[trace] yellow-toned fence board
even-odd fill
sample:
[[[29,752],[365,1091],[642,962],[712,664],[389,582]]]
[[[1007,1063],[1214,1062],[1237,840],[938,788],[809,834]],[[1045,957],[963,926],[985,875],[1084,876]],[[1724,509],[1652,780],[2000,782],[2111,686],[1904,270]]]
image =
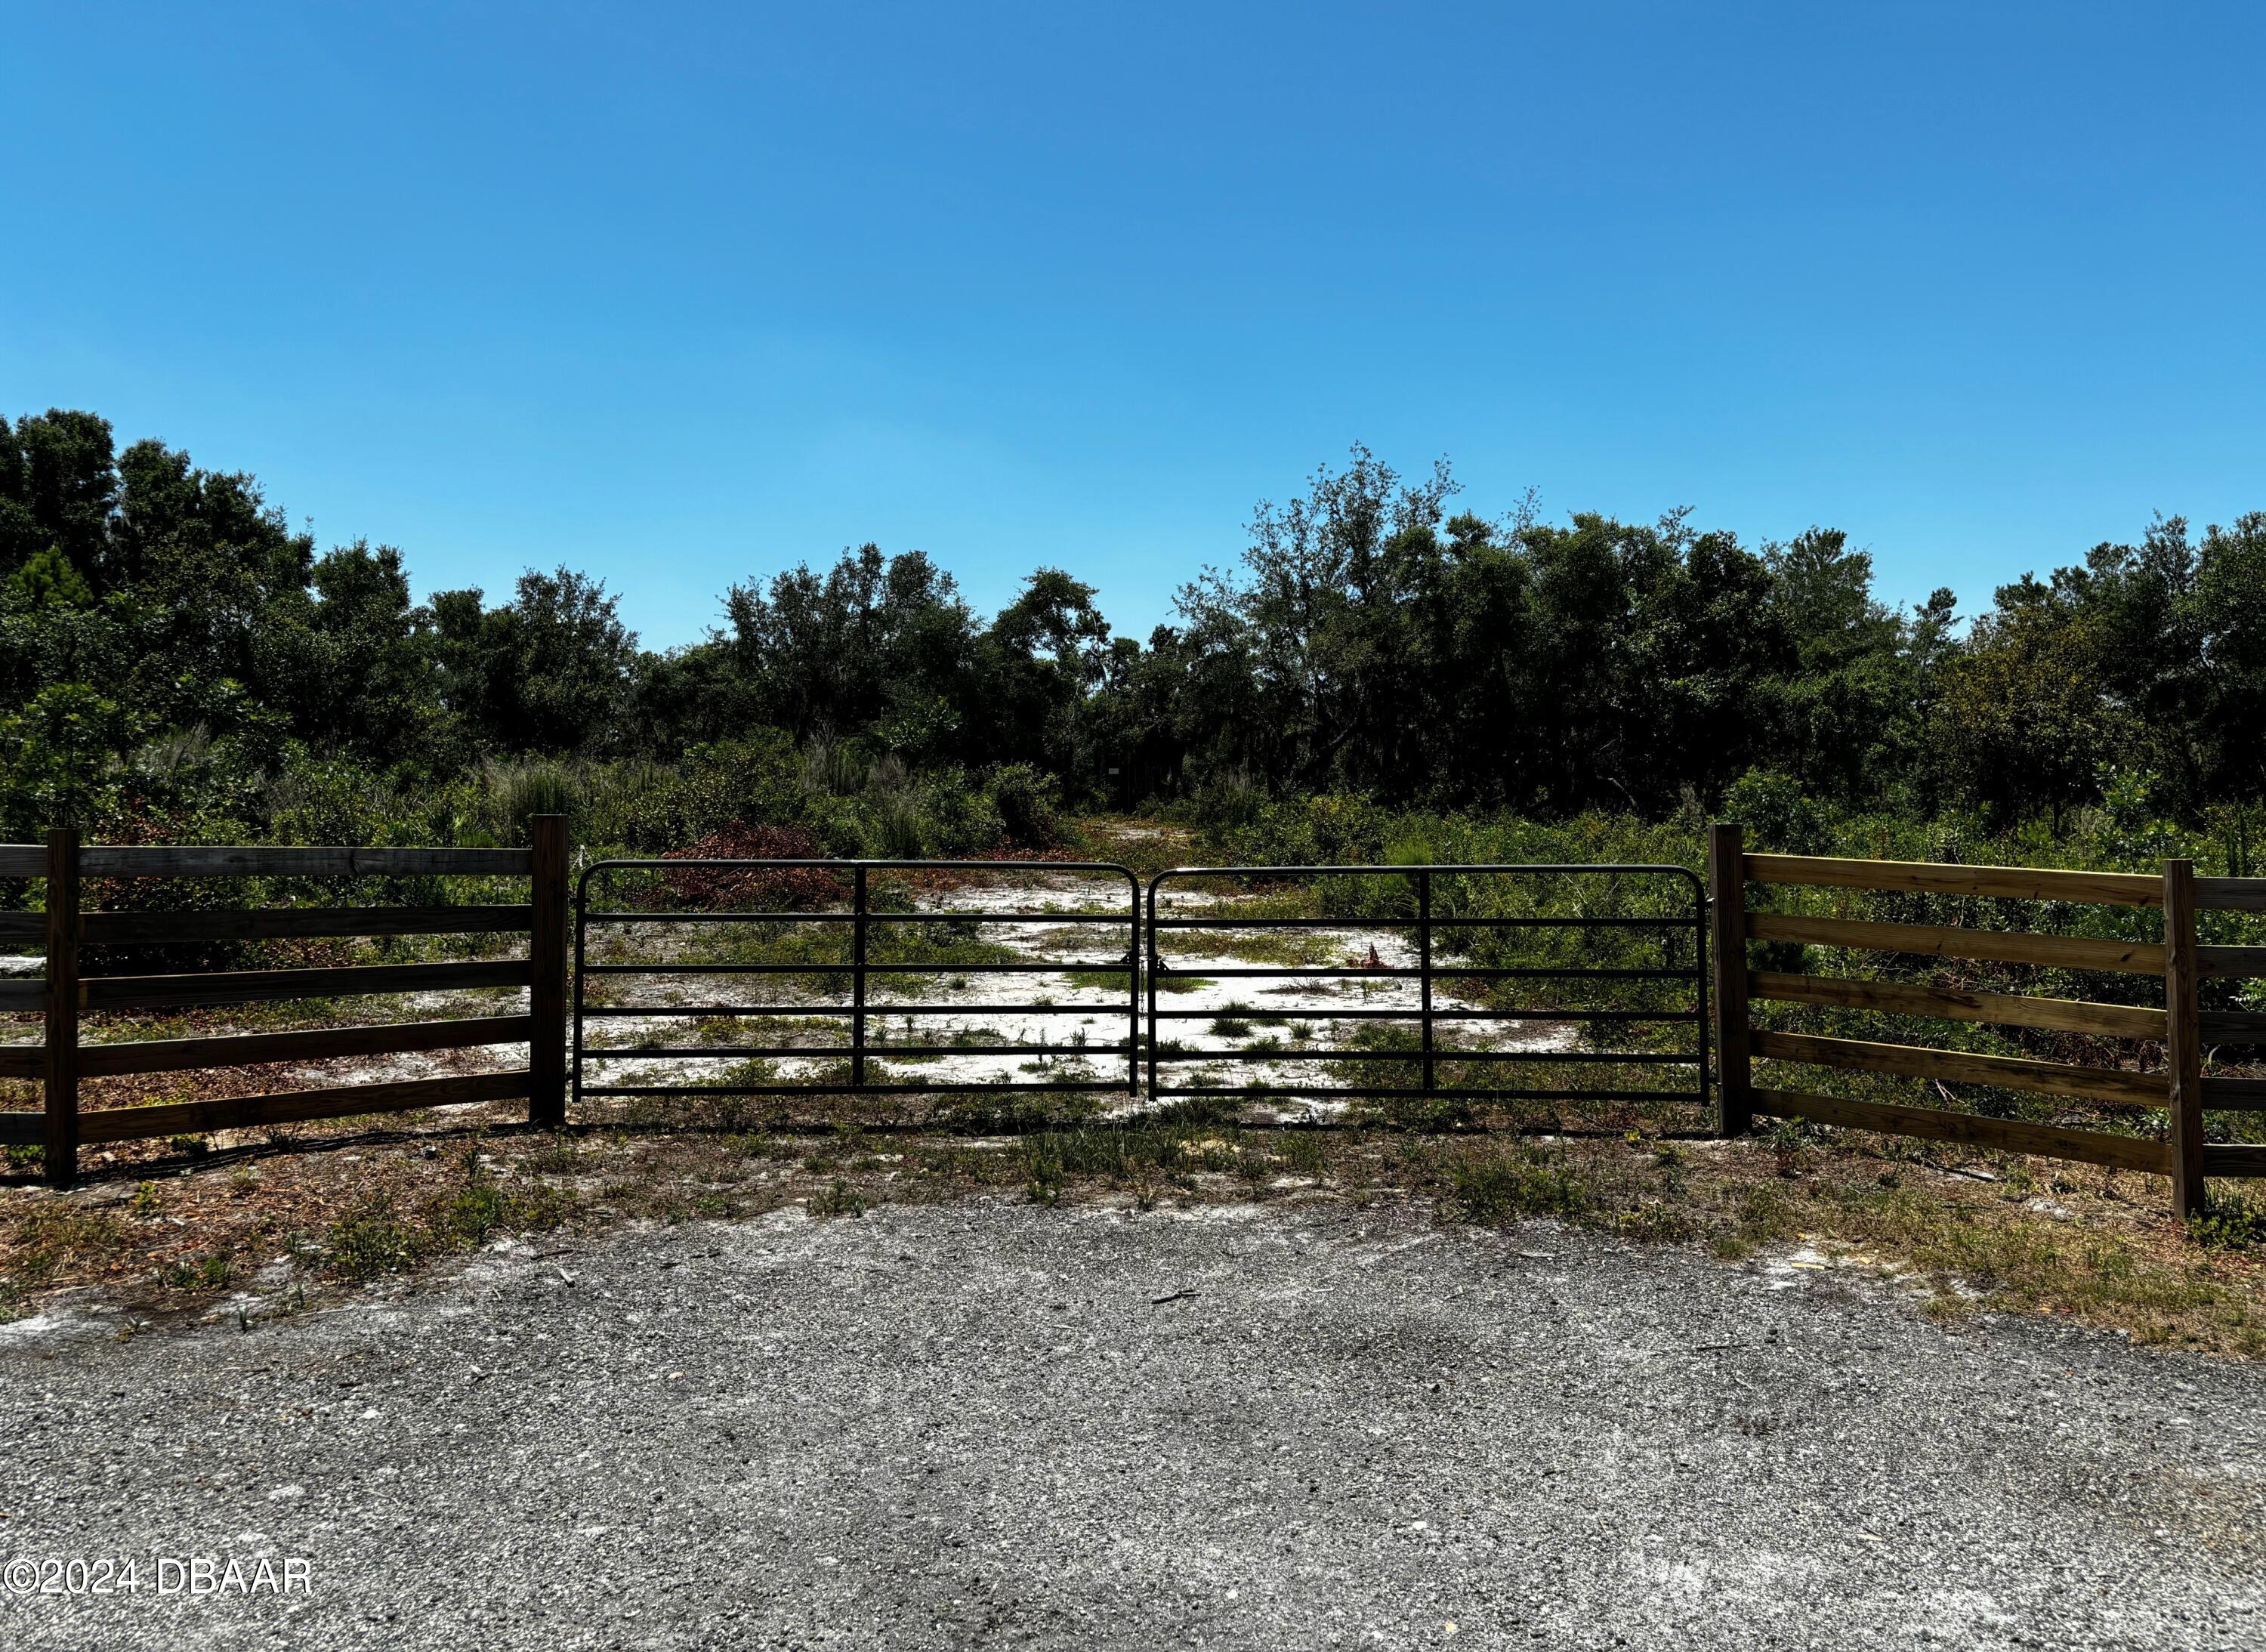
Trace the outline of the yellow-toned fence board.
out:
[[[2121,1104],[2162,1107],[2168,1093],[2163,1076],[1882,1042],[1787,1033],[1757,1032],[1752,1042],[1756,1057],[1798,1064],[2020,1089],[2047,1094]]]
[[[2266,976],[2266,946],[2213,946],[2197,947],[2199,975],[2211,977],[2258,978]]]
[[[431,908],[355,907],[182,910],[99,910],[83,914],[85,945],[137,945],[226,940],[371,936],[524,932],[532,926],[531,906],[470,905]]]
[[[97,977],[81,982],[80,1004],[90,1010],[116,1010],[529,985],[532,966],[525,960],[499,961],[358,966],[327,969],[220,972],[208,974]]]
[[[306,1061],[522,1042],[530,1039],[534,1020],[526,1014],[296,1031],[82,1045],[80,1071],[85,1077],[105,1077],[285,1061]]]
[[[2266,1111],[2266,1078],[2207,1078],[2201,1079],[2201,1107],[2206,1110],[2230,1111]]]
[[[83,851],[83,877],[149,878],[473,875],[527,876],[534,866],[530,850],[429,847],[154,845],[92,847]]]
[[[2161,904],[2161,881],[2151,875],[2059,869],[1886,861],[1842,858],[1751,853],[1745,858],[1746,875],[1756,882],[1863,889],[2147,907]]]
[[[2266,911],[2266,878],[2200,877],[2196,880],[2198,906],[2204,910],[2246,911]]]
[[[1819,1123],[1959,1144],[1992,1150],[2060,1158],[2157,1173],[2167,1173],[2170,1157],[2166,1144],[2140,1138],[1991,1118],[1937,1109],[1920,1108],[1770,1089],[1756,1091],[1757,1111],[1770,1115],[1804,1118]]]
[[[2138,1040],[2161,1040],[2167,1027],[2163,1011],[2153,1007],[2098,1005],[2080,1001],[1971,991],[1850,978],[1752,971],[1748,995],[1755,999],[2081,1033]]]
[[[319,1089],[139,1107],[106,1109],[80,1115],[82,1140],[91,1143],[206,1132],[306,1120],[401,1111],[519,1097],[526,1094],[529,1077],[525,1069],[501,1072]]]
[[[1978,931],[1955,927],[1892,924],[1833,917],[1755,913],[1747,917],[1750,938],[1841,947],[2099,971],[2160,975],[2165,951],[2160,943],[2054,936],[2021,932]]]

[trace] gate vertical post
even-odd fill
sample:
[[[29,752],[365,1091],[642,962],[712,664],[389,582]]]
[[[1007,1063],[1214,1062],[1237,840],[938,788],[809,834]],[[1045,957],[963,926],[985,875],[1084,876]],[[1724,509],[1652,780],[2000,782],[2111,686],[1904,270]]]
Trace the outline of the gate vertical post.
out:
[[[1712,917],[1718,1081],[1717,1132],[1725,1137],[1744,1133],[1753,1117],[1747,969],[1745,892],[1742,828],[1736,822],[1723,822],[1711,826],[1708,847],[1709,903]]]
[[[867,929],[867,867],[860,863],[854,871],[853,946],[852,969],[852,1087],[862,1090],[866,1081],[866,1013]]]
[[[1141,891],[1138,879],[1129,873],[1129,944],[1126,956],[1129,977],[1128,1098],[1139,1094],[1141,1065],[1140,1049],[1142,975],[1141,935]]]
[[[2192,862],[2184,859],[2164,860],[2165,990],[2170,1173],[2174,1213],[2182,1219],[2203,1213],[2208,1199],[2204,1162],[2197,887]]]
[[[586,988],[586,948],[588,881],[588,869],[575,881],[572,917],[573,926],[571,993],[571,1061],[569,1071],[570,1103],[579,1114],[583,1090]]]
[[[1146,994],[1147,1022],[1147,1089],[1152,1103],[1157,1093],[1159,1074],[1159,979],[1161,969],[1161,954],[1157,925],[1158,906],[1158,888],[1166,874],[1159,873],[1153,877],[1147,888],[1146,923],[1147,969]]]
[[[68,1188],[75,1182],[79,1140],[78,1093],[80,981],[80,841],[77,828],[50,829],[46,838],[46,939],[44,1021],[44,1156],[46,1178],[51,1186]]]
[[[1433,1013],[1431,903],[1431,874],[1429,868],[1417,873],[1419,962],[1422,1037],[1422,1089],[1429,1094],[1436,1088],[1435,1034]]]
[[[531,1123],[556,1127],[565,1122],[565,1105],[568,850],[566,817],[545,814],[532,818],[530,966],[530,1117]]]

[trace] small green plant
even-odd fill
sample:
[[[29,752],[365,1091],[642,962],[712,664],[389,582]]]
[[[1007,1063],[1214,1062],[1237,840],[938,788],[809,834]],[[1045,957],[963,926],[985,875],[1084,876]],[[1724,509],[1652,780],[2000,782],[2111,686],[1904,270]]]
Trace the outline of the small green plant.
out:
[[[421,1253],[417,1235],[399,1219],[389,1197],[378,1195],[360,1203],[331,1228],[326,1250],[331,1268],[348,1281],[360,1282],[413,1265]]]
[[[2186,1224],[2189,1239],[2209,1248],[2229,1250],[2266,1250],[2266,1199],[2252,1200],[2237,1194],[2215,1195],[2207,1211],[2190,1217]]]
[[[1588,1215],[1597,1205],[1597,1194],[1582,1176],[1539,1150],[1527,1149],[1515,1154],[1498,1155],[1458,1165],[1454,1174],[1455,1199],[1468,1220],[1501,1224],[1528,1216],[1549,1216],[1573,1220]]]
[[[828,1189],[813,1197],[808,1206],[813,1215],[825,1217],[861,1217],[867,1207],[866,1200],[859,1191],[837,1177]]]
[[[1279,1156],[1283,1167],[1290,1174],[1319,1179],[1327,1172],[1327,1154],[1320,1130],[1308,1129],[1287,1131],[1279,1140]]]
[[[143,1218],[153,1218],[161,1213],[162,1204],[154,1183],[145,1181],[139,1184],[129,1208],[134,1216]]]
[[[1067,1169],[1061,1139],[1051,1133],[1024,1137],[1020,1147],[1027,1201],[1033,1203],[1050,1206],[1058,1202],[1063,1193]]]
[[[1774,1124],[1770,1133],[1769,1144],[1774,1158],[1777,1174],[1790,1179],[1799,1174],[1806,1142],[1803,1127],[1800,1121],[1782,1118]]]
[[[235,1275],[235,1264],[232,1257],[221,1254],[214,1254],[200,1259],[187,1259],[167,1265],[159,1274],[159,1283],[166,1289],[179,1291],[213,1290],[223,1289],[230,1283]]]

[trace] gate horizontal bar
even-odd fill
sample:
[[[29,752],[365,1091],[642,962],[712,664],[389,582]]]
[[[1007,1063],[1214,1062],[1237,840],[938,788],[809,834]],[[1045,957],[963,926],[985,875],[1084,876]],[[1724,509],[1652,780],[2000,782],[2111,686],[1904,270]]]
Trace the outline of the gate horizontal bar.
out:
[[[586,1018],[654,1016],[771,1016],[785,1019],[822,1016],[851,1016],[860,1012],[856,1005],[771,1005],[585,1006],[580,1012]],[[1114,1018],[1124,1013],[1119,1005],[1107,1001],[1046,1005],[936,1005],[868,1003],[862,1012],[877,1020],[901,1016],[930,1015],[1037,1014],[1057,1015],[1105,1013]]]
[[[1420,966],[1232,966],[1214,968],[1192,964],[1166,964],[1159,959],[1151,966],[1160,977],[1181,976],[1196,978],[1377,979],[1422,979],[1428,976],[1433,980],[1517,978],[1535,973],[1529,969],[1490,967],[1436,966],[1428,971]],[[1651,972],[1665,978],[1697,980],[1696,969],[1676,969]]]
[[[1619,968],[1567,968],[1436,969],[1431,972],[1434,980],[1451,978],[1531,979],[1642,979],[1696,983],[1699,972],[1686,969]],[[1152,960],[1151,970],[1159,979],[1177,976],[1196,978],[1224,978],[1244,974],[1258,976],[1287,974],[1287,970],[1224,969],[1210,969],[1198,967],[1168,966],[1160,960]],[[1354,970],[1358,976],[1382,976],[1392,975],[1394,970]],[[1398,972],[1414,976],[1417,971]]]
[[[786,912],[677,912],[592,910],[584,914],[586,924],[613,923],[854,923],[859,915],[853,911]],[[918,923],[965,922],[980,923],[1107,924],[1129,926],[1134,919],[1128,913],[1002,913],[931,910],[903,913],[869,911],[863,915],[866,922]]]
[[[1648,1065],[1697,1065],[1699,1053],[1632,1053],[1462,1050],[1436,1046],[1429,1055],[1442,1064],[1483,1062],[1545,1064]],[[1154,1054],[1155,1061],[1190,1063],[1232,1060],[1305,1061],[1423,1060],[1428,1053],[1421,1049],[1391,1050],[1282,1050],[1254,1051],[1246,1049],[1169,1050],[1160,1048]]]
[[[1490,928],[1512,927],[1575,928],[1696,927],[1701,919],[1687,913],[1663,917],[1432,917],[1429,921],[1433,928]],[[1227,928],[1276,929],[1416,928],[1425,920],[1414,917],[1232,917],[1155,918],[1150,926],[1158,930]]]
[[[1369,1088],[1358,1091],[1312,1086],[1217,1086],[1152,1087],[1151,1096],[1159,1099],[1236,1097],[1254,1099],[1285,1098],[1348,1100],[1379,1099],[1445,1100],[1503,1100],[1705,1101],[1704,1093],[1695,1091],[1441,1088]]]
[[[986,1083],[868,1083],[857,1086],[799,1084],[743,1085],[707,1085],[582,1086],[581,1093],[585,1097],[778,1095],[816,1096],[821,1095],[961,1093],[1124,1093],[1128,1087],[1123,1081],[1091,1081]]]
[[[586,1059],[630,1060],[670,1058],[818,1058],[850,1056],[854,1047],[845,1044],[836,1046],[728,1046],[665,1047],[644,1049],[625,1047],[585,1046],[582,1052]],[[1121,1057],[1129,1053],[1129,1046],[1122,1042],[1115,1044],[1012,1044],[917,1046],[868,1042],[867,1056],[876,1060],[917,1056],[964,1055],[1087,1055]]]
[[[859,967],[851,962],[834,963],[721,963],[588,964],[584,969],[585,975],[778,975],[851,974]],[[1026,964],[975,963],[865,964],[862,968],[866,975],[1042,974],[1072,972],[1122,972],[1129,967],[1123,956],[1090,961],[1055,961]]]
[[[1424,1014],[1420,1006],[1343,1008],[1260,1007],[1239,1005],[1225,1008],[1188,1010],[1155,1010],[1150,1015],[1155,1021],[1225,1019],[1246,1020],[1259,1022],[1273,1020],[1417,1020]],[[1429,1013],[1433,1020],[1489,1020],[1505,1018],[1498,1011],[1435,1009]],[[1546,1012],[1537,1012],[1518,1018],[1536,1020],[1560,1019]]]
[[[1151,879],[1152,886],[1171,880],[1219,876],[1283,878],[1323,875],[1407,875],[1422,873],[1444,876],[1471,874],[1564,874],[1593,876],[1659,875],[1684,881],[1704,895],[1704,882],[1691,868],[1670,863],[1423,863],[1389,866],[1332,864],[1273,866],[1180,866],[1163,871]]]

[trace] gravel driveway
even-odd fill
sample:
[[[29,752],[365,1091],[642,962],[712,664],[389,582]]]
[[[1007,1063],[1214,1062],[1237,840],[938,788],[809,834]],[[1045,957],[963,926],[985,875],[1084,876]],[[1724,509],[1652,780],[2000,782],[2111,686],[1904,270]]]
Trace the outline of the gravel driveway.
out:
[[[680,1227],[499,1254],[413,1294],[267,1323],[140,1335],[38,1320],[0,1330],[0,1556],[139,1560],[138,1594],[0,1597],[0,1641],[12,1648],[1211,1647],[2255,1647],[2266,1639],[2266,1372],[2146,1352],[2096,1334],[2007,1319],[1948,1330],[1843,1271],[1745,1267],[1535,1225],[1504,1233],[1435,1229],[1422,1208],[1152,1210],[985,1203]],[[184,1566],[160,1593],[158,1562],[202,1553],[238,1562],[238,1588],[194,1593]]]

